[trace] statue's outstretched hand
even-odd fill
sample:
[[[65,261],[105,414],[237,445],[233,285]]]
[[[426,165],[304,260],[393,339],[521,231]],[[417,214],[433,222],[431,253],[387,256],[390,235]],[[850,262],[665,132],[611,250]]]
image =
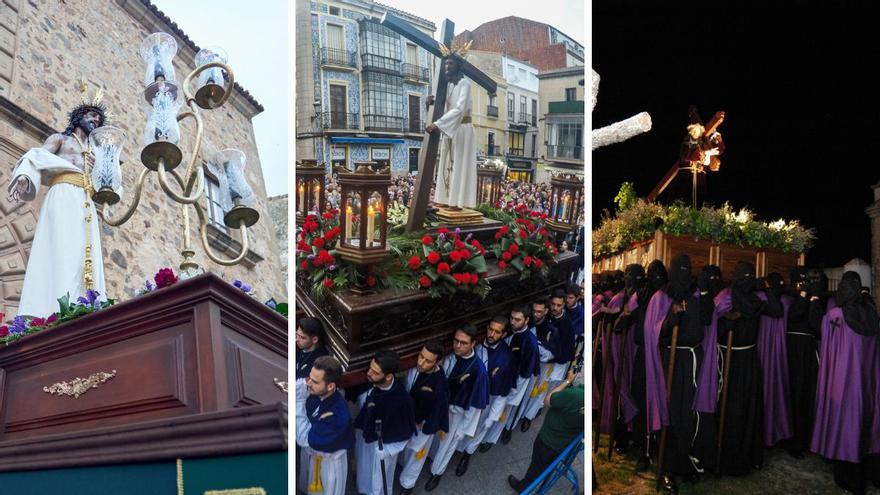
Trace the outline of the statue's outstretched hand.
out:
[[[30,182],[28,178],[23,176],[19,176],[16,180],[14,185],[12,189],[9,194],[8,199],[11,202],[22,202],[22,196],[30,191]]]

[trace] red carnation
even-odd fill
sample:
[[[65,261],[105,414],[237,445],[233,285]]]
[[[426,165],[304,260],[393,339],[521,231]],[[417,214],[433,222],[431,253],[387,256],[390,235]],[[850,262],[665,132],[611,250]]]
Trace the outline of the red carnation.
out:
[[[541,268],[542,264],[543,264],[541,260],[536,258],[535,260],[534,258],[533,264],[534,268],[539,269]]]
[[[328,220],[333,218],[333,216],[331,213],[327,212],[326,212],[322,214],[322,218],[327,219],[329,219]]]
[[[468,249],[464,248],[459,251],[459,252],[461,256],[461,259],[466,260],[470,259],[471,255],[471,253]]]
[[[502,236],[501,232],[496,232],[495,237],[496,240],[500,240]]]
[[[367,277],[366,282],[367,286],[369,287],[373,287],[376,285],[377,281],[375,277],[371,275]]]
[[[482,247],[479,241],[475,239],[474,239],[470,241],[471,246],[472,246],[479,249]]]
[[[455,281],[455,285],[460,285],[462,282],[462,274],[456,273],[451,276],[453,277]]]
[[[449,233],[449,230],[446,228],[442,228],[438,229],[438,234],[444,234],[444,235]]]
[[[315,247],[320,249],[324,247],[325,241],[322,237],[318,237],[313,240],[312,245]]]
[[[528,233],[524,230],[523,229],[519,229],[518,232],[519,237],[523,239],[525,239],[528,237]]]
[[[459,262],[461,259],[461,253],[458,251],[451,251],[449,254],[449,259],[454,263]]]
[[[448,263],[444,262],[442,262],[437,265],[437,270],[438,274],[446,274],[450,272],[450,268]]]
[[[541,236],[546,236],[548,235],[548,231],[545,229],[543,228],[538,231]]]
[[[154,279],[157,288],[161,288],[168,287],[178,282],[178,278],[174,274],[172,268],[163,268],[158,271],[154,277]]]
[[[56,313],[51,314],[46,320],[46,325],[51,324],[57,321],[58,317]]]
[[[497,265],[499,269],[503,270],[507,267],[507,263],[504,261],[499,261]],[[508,254],[510,253],[506,253],[504,254]]]
[[[307,270],[308,268],[308,260],[303,260],[301,264],[300,265],[300,270]]]
[[[533,258],[532,257],[527,255],[527,256],[524,257],[523,261],[526,266],[530,266],[533,260]]]
[[[423,245],[430,245],[433,241],[432,237],[429,235],[425,235],[424,237],[423,235],[422,241],[421,241]]]
[[[513,243],[513,245],[512,243],[508,249],[509,251],[512,255],[515,255],[519,253],[519,247],[517,244]]]
[[[411,270],[415,270],[419,268],[421,264],[421,259],[417,256],[412,256],[409,260],[409,267]]]
[[[458,239],[456,239],[454,243],[455,249],[462,249],[465,245],[463,242]]]
[[[432,264],[437,264],[440,259],[440,255],[437,252],[433,251],[427,255],[427,261]]]
[[[33,327],[41,327],[46,325],[46,320],[43,318],[33,318],[30,322],[30,326]]]
[[[427,276],[423,275],[419,278],[419,283],[421,287],[426,288],[430,287],[431,285],[431,281]]]
[[[470,274],[471,283],[475,285],[479,283],[479,281],[480,277],[475,273],[471,273],[473,274]]]
[[[512,256],[511,252],[507,251],[505,253],[504,251],[501,255],[503,261],[511,261],[509,260],[513,257]]]
[[[504,226],[500,227],[499,231],[501,234],[505,234],[509,232],[509,227],[507,226]]]
[[[328,278],[325,278],[323,282],[324,287],[328,289],[332,288],[334,285],[334,283],[332,279]]]
[[[555,248],[553,248],[553,252],[552,250],[554,256],[557,256],[558,254],[558,250]]]

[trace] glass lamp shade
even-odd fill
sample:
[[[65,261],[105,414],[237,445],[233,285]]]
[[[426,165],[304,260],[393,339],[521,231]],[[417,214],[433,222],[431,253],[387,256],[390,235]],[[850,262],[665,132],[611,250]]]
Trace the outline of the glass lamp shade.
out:
[[[202,48],[196,55],[194,60],[199,67],[209,63],[216,62],[227,63],[228,57],[226,53],[222,48],[216,47]],[[201,88],[207,85],[211,84],[220,86],[224,86],[226,79],[225,75],[222,69],[218,67],[213,67],[200,72],[198,79],[198,87]]]
[[[177,144],[180,138],[180,129],[177,118],[178,113],[182,103],[179,93],[172,85],[161,82],[156,85],[157,90],[150,103],[149,112],[144,131],[144,144],[148,145],[157,141],[165,141]]]
[[[176,82],[176,78],[172,61],[178,50],[178,46],[176,41],[173,36],[163,32],[157,32],[147,36],[142,43],[140,49],[140,53],[146,65],[143,83],[146,87],[155,82],[163,81],[170,82]]]
[[[242,151],[235,149],[226,149],[220,152],[222,156],[228,182],[228,189],[231,200],[235,203],[250,207],[254,205],[254,194],[245,177],[244,171],[246,163],[246,156]]]
[[[216,177],[218,188],[216,195],[213,199],[219,204],[224,213],[230,211],[233,205],[229,189],[229,185],[227,173],[223,165],[224,162],[223,157],[217,148],[211,143],[203,141],[202,146],[202,156],[206,163],[206,167],[212,176]]]
[[[89,135],[90,146],[94,157],[94,163],[91,173],[91,180],[93,188],[97,190],[106,189],[113,191],[121,191],[122,183],[120,164],[120,156],[125,136],[123,131],[117,127],[106,125],[93,130]]]

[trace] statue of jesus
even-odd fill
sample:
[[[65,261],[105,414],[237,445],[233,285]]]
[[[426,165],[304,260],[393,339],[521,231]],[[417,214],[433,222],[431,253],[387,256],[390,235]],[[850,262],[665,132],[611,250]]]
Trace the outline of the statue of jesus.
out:
[[[105,123],[108,115],[99,94],[91,101],[85,101],[70,112],[66,131],[49,136],[42,147],[30,149],[18,162],[12,174],[12,181],[8,188],[10,199],[14,201],[29,201],[35,198],[41,187],[48,188],[40,213],[25,274],[18,315],[44,318],[58,310],[58,299],[68,294],[73,300],[91,290],[98,292],[100,300],[106,300],[102,252],[98,221],[91,197],[92,188],[88,170],[91,160],[88,137],[91,132]]]
[[[462,74],[460,62],[454,55],[444,58],[443,67],[448,83],[445,112],[441,118],[426,126],[426,131],[433,133],[441,131],[440,154],[438,165],[434,203],[442,207],[447,207],[451,209],[472,208],[476,205],[477,165],[476,161],[477,151],[476,140],[471,119],[471,82]]]

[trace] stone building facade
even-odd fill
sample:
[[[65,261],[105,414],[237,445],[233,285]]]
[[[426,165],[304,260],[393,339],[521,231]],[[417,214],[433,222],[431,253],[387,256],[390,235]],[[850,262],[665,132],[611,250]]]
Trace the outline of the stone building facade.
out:
[[[477,145],[478,161],[484,161],[490,159],[499,159],[504,162],[504,154],[507,147],[507,121],[505,117],[507,113],[507,84],[503,77],[501,62],[501,57],[496,53],[471,50],[466,60],[488,75],[496,82],[497,87],[495,96],[490,96],[486,90],[477,85],[472,85],[472,103],[471,114]]]
[[[416,171],[425,125],[425,102],[432,79],[434,56],[378,22],[385,11],[391,11],[432,37],[436,27],[432,22],[369,0],[342,0],[320,1],[295,0],[297,31],[295,62],[296,66],[296,149],[298,159],[315,159],[320,163],[353,169],[354,161],[372,160],[391,167],[393,173]]]
[[[549,180],[549,174],[553,172],[584,173],[584,141],[585,125],[584,102],[585,95],[584,88],[585,75],[583,66],[542,72],[538,74],[541,121],[538,140],[540,144],[539,182]]]
[[[40,146],[48,135],[66,128],[69,112],[82,98],[75,82],[84,77],[90,86],[90,94],[99,87],[104,89],[104,102],[117,117],[113,123],[127,133],[122,155],[123,184],[127,191],[116,209],[117,215],[132,202],[134,183],[142,168],[139,160],[147,108],[143,93],[144,63],[139,54],[139,45],[148,34],[161,31],[174,35],[179,47],[174,66],[180,82],[194,66],[194,56],[199,47],[175,24],[147,0],[86,0],[79,2],[63,2],[52,0],[0,0],[0,183],[4,187],[0,199],[0,312],[15,315],[27,260],[42,197],[31,203],[10,203],[4,192],[17,159],[30,148]],[[238,148],[247,156],[246,177],[256,196],[256,207],[262,218],[250,231],[250,250],[244,263],[231,267],[218,266],[206,258],[195,225],[192,231],[197,264],[227,280],[240,279],[254,285],[257,298],[287,300],[273,221],[269,213],[265,187],[251,119],[264,109],[243,87],[237,85],[227,104],[214,111],[202,111],[206,140],[219,148]],[[138,209],[130,221],[117,229],[102,223],[103,257],[108,296],[120,300],[128,299],[161,267],[177,267],[182,259],[179,253],[183,239],[181,206],[169,199],[159,186],[155,174],[149,174]],[[216,252],[230,258],[238,245],[237,232],[226,232],[222,225],[209,225],[208,236]],[[195,133],[189,118],[180,130],[185,162],[190,157]],[[223,38],[199,41],[222,46]],[[197,224],[195,212],[190,206],[190,219]]]

